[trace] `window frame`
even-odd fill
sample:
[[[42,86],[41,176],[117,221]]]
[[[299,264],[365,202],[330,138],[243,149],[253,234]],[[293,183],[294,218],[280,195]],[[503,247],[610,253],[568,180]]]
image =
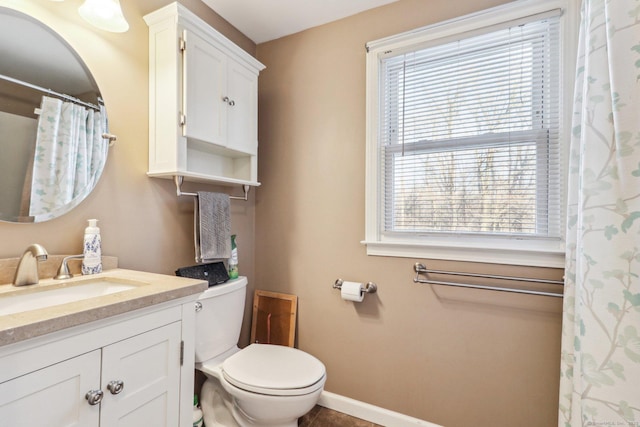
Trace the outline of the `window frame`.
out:
[[[368,255],[435,259],[549,267],[564,267],[564,232],[568,154],[573,98],[573,88],[577,40],[578,0],[518,0],[500,6],[367,43],[366,68],[366,121],[365,238],[362,243],[366,245]],[[385,214],[383,210],[385,193],[381,187],[384,159],[378,144],[382,89],[380,79],[381,59],[391,51],[410,51],[431,44],[440,44],[489,27],[547,12],[561,8],[560,27],[560,148],[561,186],[560,239],[554,240],[519,236],[505,237],[475,236],[468,234],[383,233]]]

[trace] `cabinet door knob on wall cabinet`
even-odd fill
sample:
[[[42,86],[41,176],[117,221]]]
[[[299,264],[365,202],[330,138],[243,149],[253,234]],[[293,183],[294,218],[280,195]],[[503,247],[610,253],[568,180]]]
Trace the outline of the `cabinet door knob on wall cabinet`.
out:
[[[86,399],[90,405],[98,405],[101,401],[104,395],[102,390],[90,390],[85,396]]]
[[[123,391],[124,387],[124,382],[120,380],[116,380],[109,382],[107,386],[108,390],[114,395],[118,394]]]

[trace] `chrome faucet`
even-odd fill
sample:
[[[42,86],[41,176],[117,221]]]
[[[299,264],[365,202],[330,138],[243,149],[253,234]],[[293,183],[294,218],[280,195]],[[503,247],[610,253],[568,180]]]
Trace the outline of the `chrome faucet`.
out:
[[[37,262],[47,260],[48,254],[44,247],[39,244],[31,244],[25,251],[19,261],[14,278],[13,283],[14,286],[21,286],[35,284],[39,283],[38,270],[38,266]]]

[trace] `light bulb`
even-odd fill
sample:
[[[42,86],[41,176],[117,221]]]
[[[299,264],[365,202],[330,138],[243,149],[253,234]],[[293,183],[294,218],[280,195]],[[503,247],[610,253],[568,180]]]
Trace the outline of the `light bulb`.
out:
[[[111,32],[125,32],[129,29],[129,25],[124,17],[118,0],[85,0],[78,10],[81,17],[94,26],[100,29]]]

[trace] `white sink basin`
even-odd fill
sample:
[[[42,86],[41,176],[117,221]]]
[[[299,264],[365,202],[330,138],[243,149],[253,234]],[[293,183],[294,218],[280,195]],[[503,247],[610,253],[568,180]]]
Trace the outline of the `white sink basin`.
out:
[[[99,278],[67,283],[61,286],[52,285],[39,288],[26,290],[18,289],[14,292],[9,292],[5,294],[0,294],[0,316],[12,314],[49,307],[68,303],[112,294],[134,289],[146,283],[132,283],[114,280],[107,278]]]

